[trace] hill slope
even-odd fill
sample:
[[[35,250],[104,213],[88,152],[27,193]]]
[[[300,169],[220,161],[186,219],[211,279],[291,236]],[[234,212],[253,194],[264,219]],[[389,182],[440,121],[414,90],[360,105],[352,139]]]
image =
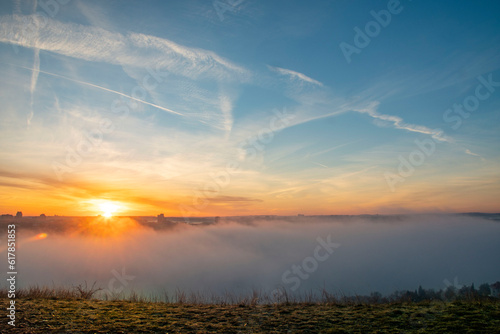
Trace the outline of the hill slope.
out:
[[[8,326],[6,317],[0,325],[1,332],[22,333],[183,333],[209,332],[236,333],[418,333],[500,333],[500,302],[435,302],[359,305],[292,304],[288,305],[189,305],[120,301],[76,300],[29,299],[16,301],[16,327]],[[1,303],[3,310],[7,305],[7,300],[2,298]]]

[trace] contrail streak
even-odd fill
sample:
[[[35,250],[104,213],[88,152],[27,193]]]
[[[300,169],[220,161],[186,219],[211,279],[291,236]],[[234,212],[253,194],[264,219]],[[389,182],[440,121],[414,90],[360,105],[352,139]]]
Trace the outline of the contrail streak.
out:
[[[329,167],[323,164],[318,163],[316,162],[312,162],[312,163],[320,166],[325,168],[329,168]]]
[[[27,125],[29,126],[34,115],[33,107],[34,103],[34,96],[39,73],[40,63],[39,49],[35,47],[34,52],[34,59],[33,66],[34,70],[32,72],[31,82],[30,89],[31,96],[30,109],[30,113],[28,116],[27,121]]]
[[[158,105],[141,100],[117,91],[100,86],[86,82],[74,79],[69,78],[64,76],[48,72],[42,70],[29,68],[17,65],[9,64],[9,65],[21,68],[28,70],[42,73],[67,80],[81,84],[93,87],[99,89],[113,93],[136,101],[165,111],[171,113],[182,116],[186,116],[185,115],[167,108],[162,107]]]

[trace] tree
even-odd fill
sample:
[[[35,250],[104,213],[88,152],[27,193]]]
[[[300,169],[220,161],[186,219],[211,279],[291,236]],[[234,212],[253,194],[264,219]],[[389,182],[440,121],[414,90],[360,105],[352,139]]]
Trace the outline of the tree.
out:
[[[445,300],[454,300],[456,297],[456,290],[453,286],[449,286],[444,292],[443,295],[445,296],[443,296]]]
[[[382,294],[378,292],[372,292],[370,295],[369,299],[370,303],[372,303],[376,304],[381,302],[382,300]]]
[[[420,301],[425,299],[426,297],[426,291],[421,287],[423,286],[419,286],[418,291],[418,297]]]
[[[484,283],[480,285],[478,291],[479,296],[481,296],[485,297],[490,295],[491,293],[490,285],[488,283]]]

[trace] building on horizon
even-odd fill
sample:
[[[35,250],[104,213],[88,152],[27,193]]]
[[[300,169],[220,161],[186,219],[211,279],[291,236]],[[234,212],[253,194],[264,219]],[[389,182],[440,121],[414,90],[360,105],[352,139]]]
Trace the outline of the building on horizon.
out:
[[[157,216],[157,222],[159,223],[163,223],[165,222],[165,218],[163,213],[158,215]]]
[[[19,210],[16,214],[16,218],[22,218],[23,216],[22,212],[20,211]]]

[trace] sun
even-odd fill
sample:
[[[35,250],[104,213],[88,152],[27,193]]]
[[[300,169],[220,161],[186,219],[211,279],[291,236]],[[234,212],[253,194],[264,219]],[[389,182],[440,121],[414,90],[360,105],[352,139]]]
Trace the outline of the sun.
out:
[[[108,199],[100,199],[97,198],[93,199],[89,199],[82,202],[82,209],[89,213],[93,215],[97,215],[106,218],[110,218],[114,216],[122,214],[127,211],[128,205],[124,202]]]
[[[99,204],[99,207],[102,213],[102,216],[108,218],[112,217],[115,212],[120,208],[119,206],[111,202],[103,202]]]

